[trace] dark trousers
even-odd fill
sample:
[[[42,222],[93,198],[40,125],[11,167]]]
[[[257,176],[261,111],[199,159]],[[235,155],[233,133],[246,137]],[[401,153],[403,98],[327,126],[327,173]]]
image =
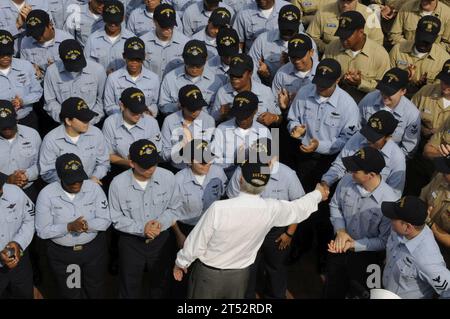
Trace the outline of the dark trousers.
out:
[[[37,131],[39,131],[38,118],[38,117],[34,110],[32,110],[28,115],[23,118],[19,120],[18,119],[18,124],[19,124],[30,127],[36,130]]]
[[[306,220],[299,224],[294,237],[293,243],[292,252],[303,252],[308,250],[312,247],[315,237],[317,242],[318,265],[320,272],[321,265],[324,261],[326,256],[327,244],[333,237],[333,229],[329,217],[329,204],[324,202],[319,205],[319,210]],[[298,151],[296,154],[296,172],[306,192],[307,193],[315,189],[316,184],[320,182],[322,176],[329,168],[337,155],[322,155],[317,153],[307,154],[303,154]],[[329,191],[333,192],[334,188]],[[331,192],[330,197],[331,200],[332,193]]]
[[[5,266],[0,268],[0,298],[23,299],[33,299],[33,274],[27,250],[25,250],[23,255],[18,264],[14,269],[10,269]]]
[[[255,262],[250,268],[249,280],[246,294],[246,298],[250,299],[254,299],[257,291],[257,282],[259,277],[264,278],[262,287],[265,298],[278,299],[286,299],[287,279],[287,273],[286,262],[289,252],[289,248],[282,250],[279,249],[279,243],[274,242],[285,231],[286,227],[273,227],[266,236],[262,245],[258,252]],[[261,272],[263,276],[258,276]]]
[[[169,282],[169,275],[171,274],[173,266],[173,250],[171,246],[172,242],[169,238],[170,234],[167,230],[162,232],[153,240],[147,243],[145,238],[123,233],[120,234],[119,243],[119,294],[120,298],[131,299],[142,298],[141,292],[144,276],[144,272],[147,268],[151,278],[150,287],[150,298],[165,298],[170,291]]]
[[[328,253],[327,264],[326,279],[324,287],[324,298],[331,299],[343,299],[350,294],[353,296],[362,294],[362,292],[369,290],[366,283],[369,273],[367,273],[367,266],[374,264],[380,265],[383,259],[381,252],[349,252],[337,254]]]
[[[95,299],[104,298],[105,294],[105,284],[107,269],[107,251],[105,234],[101,231],[94,240],[82,246],[82,250],[76,250],[72,247],[67,247],[59,245],[49,240],[47,242],[47,254],[50,267],[55,276],[60,298],[71,299],[80,299],[84,298]],[[70,288],[68,284],[71,280],[70,275],[74,273],[69,265],[75,265],[79,266],[81,273],[81,287]]]
[[[242,269],[226,269],[226,270],[210,267],[197,260],[192,267],[192,272],[189,278],[189,282],[188,299],[243,299],[245,296],[245,292],[247,287],[249,275],[249,267]]]

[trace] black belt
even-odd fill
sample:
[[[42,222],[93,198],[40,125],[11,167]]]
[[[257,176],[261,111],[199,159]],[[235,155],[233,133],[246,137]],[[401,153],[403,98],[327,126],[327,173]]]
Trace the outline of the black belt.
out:
[[[199,260],[198,261],[199,263],[206,268],[217,271],[225,272],[230,271],[241,271],[246,269],[249,267],[238,269],[222,269],[213,267],[208,265],[204,263]]]
[[[122,237],[133,239],[138,241],[143,242],[146,244],[150,244],[152,242],[162,234],[167,230],[165,230],[161,232],[160,235],[159,235],[153,239],[148,238],[135,235],[129,234],[130,233],[120,232],[120,236],[124,236]]]

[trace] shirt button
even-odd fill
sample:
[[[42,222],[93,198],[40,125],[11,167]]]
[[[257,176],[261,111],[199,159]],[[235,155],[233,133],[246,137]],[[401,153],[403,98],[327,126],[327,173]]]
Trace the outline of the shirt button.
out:
[[[148,206],[148,203],[145,203],[145,206]]]

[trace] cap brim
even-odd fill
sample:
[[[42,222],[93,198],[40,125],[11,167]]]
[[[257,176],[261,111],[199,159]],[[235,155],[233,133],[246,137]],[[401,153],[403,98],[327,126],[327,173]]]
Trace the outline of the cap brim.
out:
[[[380,81],[377,85],[376,88],[377,89],[383,94],[390,97],[391,96],[397,93],[400,90],[391,87]]]
[[[14,55],[14,46],[13,44],[10,46],[6,46],[4,45],[0,46],[0,55],[6,56],[13,55]]]
[[[298,22],[292,22],[284,21],[280,21],[278,25],[279,25],[279,30],[294,31],[298,31],[299,29],[300,23]]]
[[[26,35],[32,37],[36,39],[38,39],[44,34],[45,30],[45,26],[41,26],[43,27],[34,27],[31,29],[26,29]]]
[[[355,31],[356,30],[347,30],[340,28],[338,28],[335,33],[334,35],[340,38],[341,39],[345,40],[349,38]]]
[[[445,157],[434,158],[433,162],[437,171],[442,173],[445,174],[450,174],[450,167],[448,164],[449,159],[448,159]]]
[[[132,113],[137,114],[141,114],[148,110],[147,106],[144,104],[135,104],[137,105],[127,106],[126,106]]]
[[[106,20],[104,16],[103,20],[106,23],[121,24],[123,20],[124,17],[115,16],[113,17],[106,17]]]
[[[248,69],[240,68],[236,68],[230,67],[230,68],[227,72],[229,75],[237,77],[242,77],[247,70]]]
[[[86,122],[90,122],[94,117],[98,116],[98,113],[95,112],[89,109],[88,109],[78,114],[74,117],[81,121]]]
[[[84,170],[81,172],[77,172],[73,174],[67,175],[61,178],[62,182],[68,185],[75,184],[73,183],[81,182],[88,179],[89,178]]]
[[[162,159],[158,153],[155,158],[156,159],[151,161],[149,160],[146,161],[142,160],[132,161],[134,162],[140,166],[142,168],[146,170],[162,162]]]
[[[145,52],[129,51],[131,52],[124,52],[124,57],[127,59],[132,59],[143,60],[141,61],[145,60]]]
[[[307,54],[308,50],[304,50],[306,51],[301,51],[289,52],[288,50],[288,56],[291,58],[297,58],[302,59]]]
[[[79,72],[87,66],[87,62],[84,56],[82,55],[81,54],[80,58],[74,61],[75,60],[67,60],[63,61],[64,66],[67,71],[72,72]]]
[[[183,108],[185,108],[190,111],[193,112],[203,109],[202,108],[209,105],[207,103],[204,99],[202,100],[200,100],[196,103],[190,103],[186,105],[182,105]]]
[[[396,202],[382,202],[381,207],[382,214],[386,217],[390,219],[399,219],[399,218],[396,212]]]
[[[178,26],[176,21],[173,21],[168,19],[164,19],[161,21],[157,21],[160,27],[163,28],[171,28],[177,26]]]
[[[17,120],[14,118],[10,118],[8,119],[4,119],[0,121],[0,130],[2,130],[10,128],[14,128],[17,124]]]
[[[192,66],[201,66],[205,65],[207,61],[207,57],[199,56],[197,57],[186,57],[183,59],[185,64],[185,65]]]
[[[361,128],[360,132],[369,142],[374,143],[378,141],[380,139],[384,137],[385,136],[381,134],[374,131],[369,125],[366,125]]]
[[[347,171],[352,172],[358,171],[362,169],[361,168],[356,162],[352,156],[348,156],[350,157],[346,157],[342,158],[342,160],[343,164]]]
[[[217,49],[219,56],[224,57],[231,57],[238,54],[239,52],[239,46],[237,43],[236,45],[228,46],[222,46],[218,45],[217,48]]]
[[[424,32],[416,31],[416,40],[419,42],[425,42],[430,44],[435,42],[438,36],[439,35],[434,35],[430,33],[426,32]]]
[[[321,78],[321,77],[316,74],[313,79],[312,82],[312,83],[321,88],[330,88],[334,83],[335,85],[336,80],[328,79]]]

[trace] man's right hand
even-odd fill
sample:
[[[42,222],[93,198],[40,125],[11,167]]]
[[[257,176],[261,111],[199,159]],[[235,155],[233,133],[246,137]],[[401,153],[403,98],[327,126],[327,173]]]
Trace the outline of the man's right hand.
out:
[[[292,130],[290,134],[291,136],[292,137],[297,139],[304,135],[306,131],[306,126],[304,125],[296,125]]]
[[[337,232],[335,240],[336,246],[336,251],[339,253],[341,253],[345,251],[344,249],[345,249],[347,242],[352,242],[353,240],[350,236],[344,229],[341,229],[337,231]]]
[[[440,147],[439,147],[441,155],[445,157],[449,156],[450,154],[450,144],[440,144]]]
[[[80,233],[85,232],[87,229],[87,223],[82,215],[75,220],[67,224],[67,229],[69,232],[73,232]]]
[[[12,174],[8,176],[7,182],[10,184],[13,184],[17,186],[22,188],[24,186],[28,183],[28,179],[26,175],[25,171],[21,170],[17,170],[12,173]]]
[[[154,220],[152,220],[147,222],[144,228],[144,233],[146,237],[152,240],[156,238],[160,233],[161,231],[161,225],[158,221]]]
[[[322,201],[326,201],[328,198],[330,192],[328,187],[326,187],[320,183],[319,182],[316,186],[315,190],[321,191],[320,192],[322,196]]]

